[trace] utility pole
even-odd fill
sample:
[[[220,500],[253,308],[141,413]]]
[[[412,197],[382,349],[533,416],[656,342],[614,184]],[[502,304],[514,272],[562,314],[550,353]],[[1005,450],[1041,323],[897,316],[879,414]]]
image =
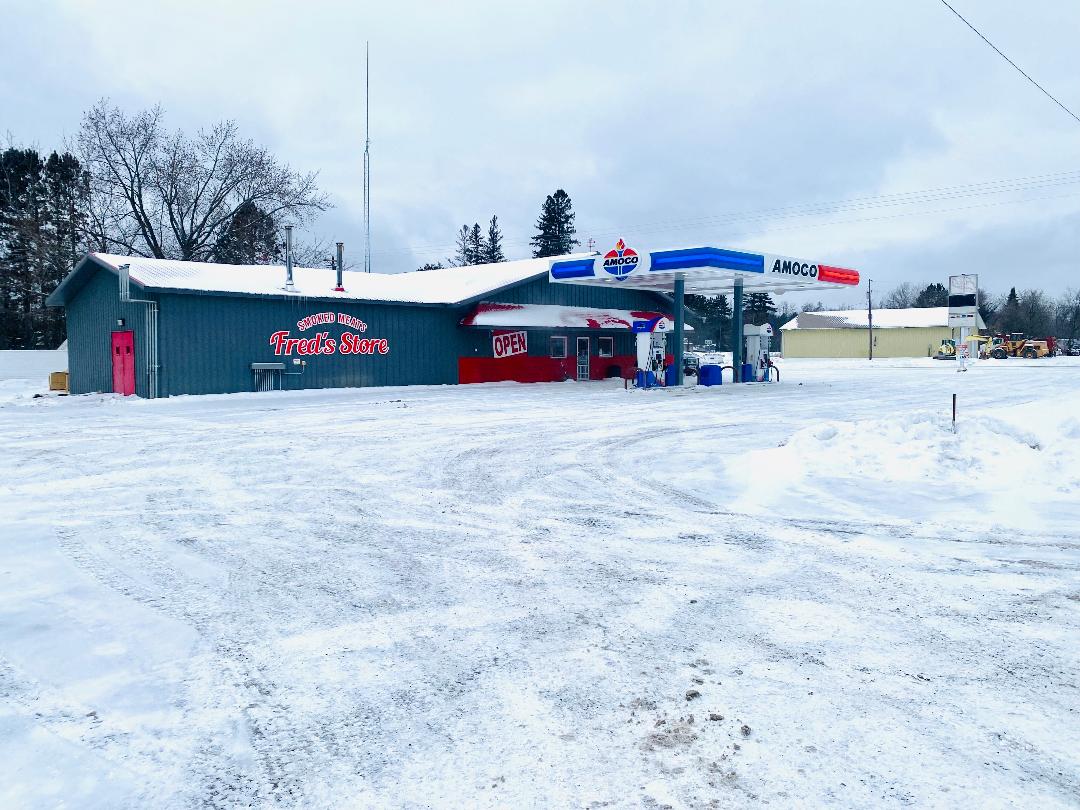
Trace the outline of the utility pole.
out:
[[[365,226],[365,246],[364,269],[366,273],[371,273],[371,235],[370,212],[370,77],[369,43],[365,42],[365,142],[363,172],[363,202]]]
[[[872,280],[867,278],[867,300],[868,322],[868,360],[873,361],[873,332],[872,334],[873,322],[872,305],[871,288]]]

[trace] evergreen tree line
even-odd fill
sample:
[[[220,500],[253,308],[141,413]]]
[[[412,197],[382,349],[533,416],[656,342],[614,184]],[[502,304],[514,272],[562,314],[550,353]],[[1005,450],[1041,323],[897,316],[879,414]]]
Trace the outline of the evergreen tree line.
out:
[[[702,345],[710,341],[717,351],[730,351],[732,347],[731,327],[733,318],[733,307],[727,295],[710,296],[686,295],[685,304],[698,318],[694,343]],[[743,296],[743,324],[761,325],[772,324],[775,334],[779,334],[779,328],[798,313],[786,303],[778,309],[769,293],[751,292]]]
[[[71,154],[53,152],[45,156],[33,149],[9,148],[0,153],[0,349],[54,349],[64,340],[65,330],[62,310],[45,307],[45,299],[67,274],[86,248],[85,225],[90,178]]]
[[[456,266],[498,263],[506,260],[502,245],[502,233],[496,215],[493,215],[485,232],[476,222],[471,228],[463,224],[457,236],[455,262]]]
[[[559,189],[546,197],[536,224],[536,232],[530,239],[533,258],[557,256],[571,253],[580,243],[576,237],[575,214],[570,197],[565,190]],[[477,222],[472,226],[462,225],[456,236],[455,245],[455,255],[445,262],[427,263],[417,269],[423,271],[441,269],[446,266],[461,267],[506,261],[502,240],[503,236],[497,220],[493,214],[486,231]]]

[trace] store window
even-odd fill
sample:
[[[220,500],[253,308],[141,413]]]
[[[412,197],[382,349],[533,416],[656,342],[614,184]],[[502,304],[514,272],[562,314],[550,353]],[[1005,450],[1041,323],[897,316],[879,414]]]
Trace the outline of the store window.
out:
[[[550,338],[550,357],[558,359],[563,359],[567,357],[567,338],[563,336],[554,336]]]
[[[598,340],[598,349],[600,357],[608,358],[613,357],[614,351],[614,341],[613,337],[600,337]]]

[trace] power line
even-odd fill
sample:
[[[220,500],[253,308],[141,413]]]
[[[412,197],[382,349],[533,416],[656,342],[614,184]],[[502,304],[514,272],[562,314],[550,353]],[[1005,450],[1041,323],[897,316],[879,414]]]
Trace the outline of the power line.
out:
[[[1080,118],[1050,93],[992,43],[973,25],[945,0],[940,0],[944,5],[984,41],[990,47],[1024,77],[1076,121],[1080,124]]]
[[[1080,171],[1072,171],[999,180],[899,193],[850,198],[846,200],[816,203],[739,212],[729,212],[686,220],[629,224],[623,224],[614,229],[598,230],[594,228],[583,228],[591,234],[601,236],[628,233],[645,233],[703,227],[714,224],[823,215],[867,208],[890,207],[940,201],[944,199],[972,197],[1021,191],[1042,187],[1080,183]],[[418,244],[395,252],[436,253],[451,248],[444,243]],[[526,241],[509,246],[524,246]]]
[[[1068,171],[905,192],[852,198],[845,200],[739,212],[731,212],[687,220],[644,223],[623,226],[613,229],[582,228],[592,236],[606,236],[627,233],[639,234],[677,231],[721,225],[826,216],[870,209],[896,207],[1026,191],[1080,183],[1080,171]],[[418,255],[435,255],[453,250],[453,245],[429,243],[396,250],[376,251],[385,255],[401,253],[410,253]],[[507,243],[506,247],[527,247],[528,241]],[[1005,200],[1000,204],[1008,204],[1013,201]]]

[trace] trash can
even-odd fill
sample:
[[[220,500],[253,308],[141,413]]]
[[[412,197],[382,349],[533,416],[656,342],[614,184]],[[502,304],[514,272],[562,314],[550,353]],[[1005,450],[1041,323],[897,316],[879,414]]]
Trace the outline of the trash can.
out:
[[[657,386],[657,381],[655,373],[651,371],[640,369],[638,369],[635,376],[635,385],[639,388],[651,388]]]
[[[698,384],[705,386],[722,385],[721,366],[714,364],[700,365],[698,377]]]
[[[742,369],[741,382],[754,382],[753,364],[749,363],[745,363],[741,367]]]
[[[666,367],[664,379],[665,381],[665,386],[672,387],[678,385],[678,368],[674,365]]]

